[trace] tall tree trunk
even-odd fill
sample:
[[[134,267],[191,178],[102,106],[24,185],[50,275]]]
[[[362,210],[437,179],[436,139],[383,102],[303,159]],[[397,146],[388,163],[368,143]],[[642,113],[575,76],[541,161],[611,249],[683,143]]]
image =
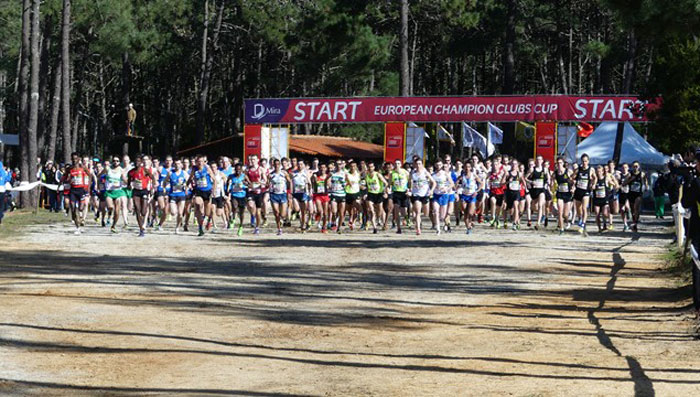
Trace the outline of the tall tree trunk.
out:
[[[211,75],[213,64],[213,57],[218,44],[218,40],[223,18],[225,0],[219,0],[215,26],[212,38],[212,47],[209,51],[207,42],[208,34],[208,22],[209,16],[208,5],[208,1],[205,2],[205,13],[204,30],[202,46],[202,65],[197,105],[197,113],[196,117],[197,131],[196,140],[197,144],[201,144],[204,140],[206,136],[205,125],[205,119],[207,111],[207,101],[209,92]]]
[[[19,124],[20,146],[20,177],[21,181],[26,182],[30,181],[29,168],[29,139],[28,132],[29,88],[29,79],[31,36],[31,9],[29,0],[23,0],[22,5],[22,23],[21,62],[19,79],[20,99]],[[21,199],[21,206],[26,207],[30,204],[28,194],[22,194]]]
[[[517,5],[516,0],[507,0],[506,28],[505,35],[503,57],[503,69],[504,67],[502,94],[507,95],[513,95],[515,86],[515,72],[514,68],[515,60],[516,28],[516,23]],[[513,153],[515,141],[515,132],[513,123],[507,123],[504,128],[503,146],[506,152]]]
[[[5,103],[5,96],[0,94],[0,134],[4,134],[4,124],[6,116]],[[7,73],[4,67],[0,67],[0,92],[5,92],[7,84]],[[4,55],[2,48],[0,46],[0,60],[5,56]]]
[[[128,127],[128,116],[127,112],[129,108],[130,100],[131,78],[131,67],[129,59],[129,53],[125,52],[122,56],[122,96],[123,106],[120,111],[124,118],[119,117],[123,121],[120,128],[125,128],[122,130],[126,136],[126,134]],[[122,155],[128,155],[129,151],[129,141],[125,138],[122,148]]]
[[[44,23],[41,44],[41,59],[39,91],[40,95],[39,100],[39,117],[37,131],[37,147],[42,159],[47,159],[47,147],[46,143],[47,135],[47,129],[49,119],[46,110],[46,103],[49,96],[50,64],[50,48],[52,44],[52,18],[46,17]]]
[[[70,47],[71,2],[71,0],[63,0],[62,30],[61,39],[61,60],[62,64],[61,87],[62,96],[61,100],[62,120],[63,160],[65,164],[70,163],[72,150],[71,145],[71,126],[70,103]]]
[[[401,54],[400,77],[400,92],[401,96],[409,96],[410,92],[410,84],[409,80],[410,76],[409,70],[408,49],[408,14],[409,10],[408,5],[408,0],[401,0],[400,9],[401,22],[400,41]]]
[[[30,45],[31,68],[29,114],[28,121],[27,134],[29,175],[28,176],[30,181],[35,181],[37,172],[37,159],[38,155],[37,144],[37,132],[39,112],[39,86],[40,58],[40,0],[32,0],[32,21]],[[39,195],[38,190],[34,189],[22,196],[22,203],[25,208],[28,206],[32,208],[36,207]]]
[[[636,33],[634,28],[631,29],[628,35],[628,41],[626,58],[624,70],[624,75],[622,87],[621,86],[622,93],[629,94],[631,93],[633,87],[633,83],[636,72],[637,38]]]
[[[62,63],[60,57],[57,60],[57,64],[55,68],[54,76],[52,100],[50,118],[50,123],[48,139],[48,146],[46,155],[47,159],[55,160],[56,151],[57,135],[59,117],[61,101]]]

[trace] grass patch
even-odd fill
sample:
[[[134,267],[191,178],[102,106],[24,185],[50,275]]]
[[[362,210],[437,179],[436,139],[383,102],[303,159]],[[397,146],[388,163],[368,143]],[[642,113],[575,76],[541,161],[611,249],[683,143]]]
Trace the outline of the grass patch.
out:
[[[678,246],[674,244],[669,247],[667,252],[662,255],[664,263],[663,269],[677,280],[680,285],[688,285],[692,279],[691,266],[694,266],[689,250],[686,254],[685,259],[683,259],[682,250],[677,247]]]
[[[31,210],[18,210],[11,212],[6,212],[1,225],[0,223],[0,239],[7,238],[11,236],[16,236],[23,233],[24,226],[52,224],[66,221],[66,218],[60,213],[55,213],[41,209],[37,211]]]

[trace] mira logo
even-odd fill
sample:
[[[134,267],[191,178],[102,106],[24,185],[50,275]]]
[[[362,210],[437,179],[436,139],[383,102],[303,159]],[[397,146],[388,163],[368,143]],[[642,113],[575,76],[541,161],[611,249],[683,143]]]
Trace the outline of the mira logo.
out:
[[[262,103],[257,103],[254,105],[252,119],[259,120],[269,115],[281,115],[281,109],[274,107],[265,107]]]

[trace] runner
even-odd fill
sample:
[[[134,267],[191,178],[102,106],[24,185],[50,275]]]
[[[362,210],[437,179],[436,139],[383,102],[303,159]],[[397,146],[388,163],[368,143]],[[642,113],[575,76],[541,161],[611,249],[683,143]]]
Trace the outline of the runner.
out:
[[[103,171],[105,174],[105,191],[106,202],[108,209],[113,215],[112,224],[110,230],[113,233],[117,233],[116,227],[120,214],[126,207],[126,202],[127,198],[126,193],[123,187],[127,184],[127,179],[126,172],[121,166],[119,157],[113,156],[110,168]]]
[[[233,172],[229,177],[227,184],[227,191],[230,195],[232,204],[233,218],[231,222],[235,225],[235,215],[237,214],[239,219],[237,231],[237,235],[239,236],[243,235],[244,213],[246,206],[246,197],[245,176],[243,173],[243,167],[241,163],[236,163]]]
[[[500,163],[501,157],[496,156],[492,164],[491,170],[488,176],[490,201],[491,207],[491,219],[490,226],[493,227],[500,228],[499,215],[504,212],[503,208],[505,191],[506,173],[505,167]],[[504,220],[505,218],[505,214],[503,214]]]
[[[329,187],[331,204],[331,211],[332,215],[331,220],[332,225],[331,229],[339,234],[341,233],[342,224],[344,220],[345,209],[346,205],[346,188],[347,183],[346,174],[342,167],[343,163],[340,160],[337,164],[337,168],[326,181],[327,189]]]
[[[297,171],[293,173],[292,180],[292,190],[294,210],[300,214],[300,230],[303,234],[309,228],[310,220],[310,213],[309,209],[311,201],[310,192],[311,194],[311,182],[305,162],[302,160],[297,160]]]
[[[541,225],[542,227],[546,217],[546,201],[545,188],[549,181],[549,169],[544,167],[544,158],[539,154],[536,158],[534,167],[531,169],[525,177],[525,179],[531,186],[530,195],[532,202],[537,210],[537,221],[534,227],[537,231]]]
[[[198,224],[198,236],[203,236],[206,218],[211,215],[208,211],[210,207],[211,196],[213,191],[217,190],[216,180],[213,176],[214,172],[206,162],[205,156],[196,156],[196,163],[190,176],[189,177],[188,184],[194,183],[194,192],[193,203],[195,207],[195,214]]]
[[[354,230],[355,223],[358,217],[362,212],[361,196],[360,192],[361,186],[361,181],[362,177],[360,173],[356,162],[351,159],[348,163],[349,169],[346,173],[346,183],[345,188],[346,196],[346,207],[348,212],[350,213],[348,225],[350,230]]]
[[[255,235],[259,234],[259,230],[262,216],[261,212],[265,210],[264,201],[264,195],[263,191],[268,182],[267,171],[259,165],[257,154],[249,156],[249,166],[245,176],[245,185],[247,189],[247,193],[246,197],[248,209],[251,215]]]
[[[368,165],[368,170],[364,178],[367,188],[367,204],[370,220],[373,230],[373,234],[377,234],[377,224],[376,220],[377,214],[381,214],[383,202],[388,196],[386,189],[388,184],[386,179],[377,171],[374,163],[370,162]]]
[[[421,229],[422,207],[429,204],[432,193],[436,187],[436,182],[424,166],[422,160],[416,160],[414,164],[416,168],[411,175],[411,193],[415,226],[417,235],[421,235]],[[437,231],[438,235],[440,232],[439,227]]]
[[[228,229],[228,219],[225,214],[225,185],[226,177],[224,174],[219,168],[216,162],[212,162],[210,166],[215,184],[216,188],[212,190],[212,193],[208,213],[211,214],[207,226],[207,230],[211,229],[211,233],[216,233],[218,229],[218,226],[216,222],[217,217],[222,221],[224,229]]]
[[[632,165],[631,177],[627,179],[627,184],[629,187],[628,201],[632,211],[632,223],[631,228],[633,232],[637,232],[640,214],[641,211],[642,197],[644,191],[648,190],[648,182],[645,173],[641,170],[639,161],[635,161]]]
[[[92,174],[87,165],[83,163],[80,157],[77,153],[71,153],[72,165],[64,176],[70,187],[69,196],[69,206],[72,219],[76,227],[75,235],[82,234],[82,228],[84,225],[85,220],[82,216],[88,203],[88,191]]]
[[[183,169],[183,163],[179,158],[174,164],[174,168],[171,169],[166,178],[166,191],[168,195],[169,201],[170,212],[172,216],[176,217],[175,234],[179,234],[179,229],[182,224],[184,213],[187,194],[187,181],[189,178],[188,174]]]
[[[623,223],[623,232],[629,231],[629,225],[628,220],[631,220],[631,207],[629,199],[629,192],[630,188],[627,181],[631,178],[631,174],[629,170],[629,164],[623,163],[621,166],[622,170],[619,176],[619,192],[618,199],[620,208],[620,212]]]
[[[449,221],[445,219],[448,217],[449,195],[452,190],[454,185],[449,169],[449,165],[438,159],[435,164],[435,171],[432,175],[432,179],[435,181],[435,185],[431,199],[433,208],[432,209],[436,225],[436,231],[438,235],[441,233],[441,222],[444,222],[446,232],[451,232]]]
[[[512,227],[513,230],[519,230],[520,226],[520,206],[521,188],[523,188],[526,182],[517,160],[513,159],[511,162],[511,170],[506,172],[506,178],[505,207],[510,214],[513,222]],[[503,228],[507,229],[507,214],[504,214],[504,221]]]
[[[273,159],[273,170],[270,175],[269,179],[270,199],[277,227],[277,236],[282,235],[282,230],[283,218],[287,211],[288,195],[288,188],[291,184],[291,179],[287,171],[283,170],[279,159]]]
[[[570,172],[566,167],[565,161],[562,157],[558,157],[554,177],[556,184],[556,194],[557,202],[558,224],[559,235],[563,234],[565,230],[571,225],[571,219],[569,218],[571,211],[571,203],[573,199],[572,192],[571,192],[573,183]]]
[[[396,225],[398,234],[402,234],[402,221],[407,215],[410,199],[408,190],[409,186],[409,181],[411,176],[409,172],[403,168],[400,160],[396,160],[394,164],[394,169],[391,173],[392,205],[393,203],[393,218]],[[421,160],[417,160],[413,163],[421,162]]]
[[[314,173],[312,177],[313,192],[313,197],[317,211],[317,221],[321,222],[319,225],[323,234],[327,233],[327,228],[331,218],[329,205],[330,199],[327,187],[327,181],[329,178],[328,168],[326,164],[320,164],[318,172]]]
[[[592,173],[589,164],[590,159],[586,153],[581,156],[581,165],[576,172],[574,178],[575,182],[574,201],[577,212],[580,216],[579,228],[579,232],[585,235],[586,233],[586,223],[588,216],[588,208],[590,200],[590,192],[591,186],[595,186],[597,181],[595,173]]]
[[[621,178],[620,173],[616,168],[616,163],[612,160],[607,162],[606,173],[610,175],[616,181],[616,186],[613,191],[611,197],[608,220],[608,229],[613,231],[613,216],[620,213],[619,191]]]
[[[596,167],[596,181],[593,186],[594,186],[593,208],[596,216],[596,223],[598,227],[598,232],[601,233],[607,229],[605,224],[607,220],[609,208],[610,199],[616,184],[614,177],[606,172],[605,168],[601,165]]]
[[[151,188],[156,179],[147,165],[148,156],[141,156],[137,157],[136,167],[128,172],[128,183],[132,190],[133,203],[139,229],[139,237],[145,237],[146,222],[148,218],[149,210],[149,203],[151,192]]]
[[[457,192],[460,196],[460,201],[462,208],[462,213],[464,217],[464,222],[467,234],[471,234],[473,229],[476,204],[479,198],[479,193],[484,189],[485,185],[484,181],[473,170],[472,162],[465,162],[463,171],[458,179],[458,187]]]

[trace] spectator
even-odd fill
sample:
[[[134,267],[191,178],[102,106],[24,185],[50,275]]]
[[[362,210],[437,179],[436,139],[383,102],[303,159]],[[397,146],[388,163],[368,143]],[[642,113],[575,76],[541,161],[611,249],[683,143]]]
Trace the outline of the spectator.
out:
[[[0,224],[2,224],[3,216],[4,218],[4,213],[7,207],[6,202],[6,198],[7,194],[5,184],[10,182],[11,174],[6,171],[3,164],[3,154],[4,153],[0,152]]]
[[[668,172],[659,173],[659,174],[654,183],[652,188],[654,200],[655,214],[657,219],[664,219],[665,212],[666,188],[668,184],[668,180],[670,179],[670,173]]]

